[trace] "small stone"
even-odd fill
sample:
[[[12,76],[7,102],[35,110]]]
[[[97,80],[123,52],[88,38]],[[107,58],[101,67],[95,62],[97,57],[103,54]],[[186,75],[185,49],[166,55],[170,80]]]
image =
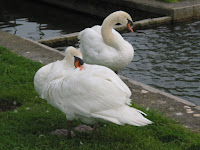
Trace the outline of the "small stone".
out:
[[[45,135],[40,134],[42,135],[39,135],[39,138],[43,137]]]
[[[27,107],[26,110],[30,110],[30,107]]]
[[[149,91],[144,90],[140,90],[142,91],[140,92],[145,94],[149,92]]]
[[[180,112],[179,112],[175,114],[178,116],[182,116],[184,114]]]
[[[166,104],[167,102],[166,101],[158,100],[158,103],[161,104]]]
[[[13,105],[16,105],[18,103],[15,101],[13,101]]]
[[[186,109],[186,113],[193,113],[195,112],[190,109]]]
[[[12,112],[17,113],[18,113],[18,110],[16,109]]]
[[[149,111],[150,108],[148,107],[147,106],[146,111]]]
[[[196,106],[195,109],[200,110],[200,106]]]
[[[185,109],[190,109],[192,107],[187,106],[184,106]]]
[[[194,117],[200,117],[200,114],[193,114]]]
[[[169,109],[170,111],[174,111],[176,109],[174,107],[170,107]]]
[[[30,52],[27,52],[28,55]]]

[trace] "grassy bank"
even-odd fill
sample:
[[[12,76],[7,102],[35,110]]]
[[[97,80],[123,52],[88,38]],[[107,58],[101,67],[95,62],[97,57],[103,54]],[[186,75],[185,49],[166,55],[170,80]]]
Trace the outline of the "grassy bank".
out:
[[[144,127],[138,127],[126,125],[127,126],[120,126],[110,123],[101,123],[98,131],[88,134],[75,133],[76,135],[73,139],[69,140],[61,136],[51,135],[50,132],[56,129],[62,128],[66,128],[67,126],[65,115],[48,104],[44,100],[40,99],[34,89],[33,82],[34,73],[43,65],[41,64],[16,55],[7,49],[0,47],[0,105],[1,109],[0,116],[0,150],[20,149],[25,150],[31,150],[46,149],[50,150],[79,149],[83,150],[96,149],[110,150],[111,149],[126,149],[131,150],[136,149],[161,150],[178,149],[176,150],[184,149],[191,150],[200,149],[200,135],[194,133],[182,127],[175,122],[164,117],[159,113],[155,111],[147,111],[144,109],[140,108],[148,114],[148,118],[154,122],[154,124]],[[75,121],[73,126],[80,124],[80,121]]]

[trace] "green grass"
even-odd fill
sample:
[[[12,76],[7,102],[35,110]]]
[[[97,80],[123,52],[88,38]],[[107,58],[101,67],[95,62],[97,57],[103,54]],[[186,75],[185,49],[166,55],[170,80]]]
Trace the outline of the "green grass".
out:
[[[65,115],[51,106],[47,104],[45,100],[40,99],[34,89],[33,82],[34,73],[43,65],[41,64],[16,55],[9,50],[2,47],[0,47],[0,99],[1,107],[11,106],[16,101],[18,108],[14,108],[11,110],[5,111],[0,113],[0,150],[46,150],[62,150],[66,149],[75,150],[79,149],[84,150],[92,150],[96,149],[109,150],[114,149],[125,150],[123,149],[131,150],[135,149],[148,150],[185,150],[183,149],[192,150],[200,150],[200,135],[186,129],[179,125],[174,121],[167,118],[155,111],[145,111],[145,109],[139,108],[148,114],[148,118],[154,122],[154,124],[143,127],[137,127],[128,125],[124,126],[121,126],[110,123],[100,123],[99,130],[89,134],[85,134],[75,133],[76,135],[73,139],[69,140],[66,137],[51,135],[50,132],[56,129],[66,128],[67,124]],[[81,123],[78,121],[74,121],[74,126]]]

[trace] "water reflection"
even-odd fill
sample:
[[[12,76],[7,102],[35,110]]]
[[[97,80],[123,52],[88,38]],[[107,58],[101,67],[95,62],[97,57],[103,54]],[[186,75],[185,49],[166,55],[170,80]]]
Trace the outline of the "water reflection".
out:
[[[0,29],[4,30],[10,33],[23,37],[29,38],[33,40],[37,40],[47,38],[59,36],[63,35],[68,33],[77,32],[87,27],[93,26],[93,25],[101,23],[103,19],[98,18],[93,16],[84,15],[73,11],[57,8],[41,3],[37,3],[33,1],[17,0],[19,1],[2,0],[0,7]]]
[[[50,37],[52,35],[61,35],[62,33],[62,31],[60,30],[47,30],[47,24],[39,24],[36,22],[29,22],[27,18],[19,18],[21,19],[12,20],[5,24],[6,23],[0,23],[1,29],[3,29],[3,30],[16,35],[19,35],[23,37],[29,38],[34,40],[36,39],[38,40],[44,38]]]
[[[157,88],[172,94],[183,98],[199,105],[200,105],[200,40],[200,21],[195,21],[197,22],[183,24],[179,24],[175,26],[163,26],[156,29],[140,30],[134,34],[129,33],[123,34],[124,38],[132,44],[135,50],[135,56],[132,63],[125,69],[120,72],[120,74],[133,79],[139,81]]]

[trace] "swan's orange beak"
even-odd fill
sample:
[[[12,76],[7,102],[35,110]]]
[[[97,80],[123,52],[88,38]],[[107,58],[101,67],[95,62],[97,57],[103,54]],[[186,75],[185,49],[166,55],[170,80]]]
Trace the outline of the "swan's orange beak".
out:
[[[127,25],[130,31],[133,32],[134,32],[132,28],[132,27],[131,23],[127,23],[129,24]]]
[[[133,29],[133,22],[131,20],[127,19],[128,21],[127,25],[128,29],[132,32],[134,32]]]
[[[75,60],[74,58],[74,65],[77,69],[79,67],[81,71],[83,68],[84,61],[78,57],[74,56]]]

